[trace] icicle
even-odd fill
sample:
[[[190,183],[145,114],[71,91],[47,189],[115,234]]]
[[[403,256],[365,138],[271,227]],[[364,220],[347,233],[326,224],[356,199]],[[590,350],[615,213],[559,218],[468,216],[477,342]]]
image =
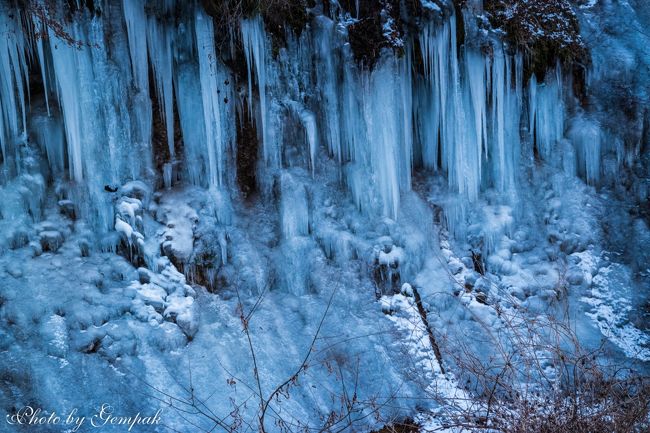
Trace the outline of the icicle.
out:
[[[128,34],[129,49],[135,86],[141,92],[148,94],[149,90],[148,79],[147,35],[147,19],[145,15],[144,4],[145,0],[123,0],[124,15]]]
[[[316,158],[316,153],[318,145],[318,141],[317,140],[318,136],[317,125],[315,116],[312,112],[303,109],[300,113],[300,118],[306,133],[306,136],[309,148],[310,160],[310,169],[313,177],[315,172]]]
[[[496,47],[491,68],[491,108],[490,125],[492,130],[491,145],[492,149],[491,156],[493,183],[497,190],[501,192],[512,191],[514,188],[516,165],[520,149],[519,127],[520,121],[520,104],[519,100],[521,92],[519,77],[519,72],[515,70],[515,77],[513,81],[512,65],[513,59],[505,54],[501,47]],[[519,63],[515,60],[515,68],[521,67]]]
[[[467,72],[467,76],[472,104],[476,145],[479,156],[484,150],[487,151],[487,135],[486,90],[487,86],[486,79],[486,62],[484,56],[480,53],[473,50],[468,50],[465,56]],[[482,173],[479,170],[479,179]]]
[[[523,62],[520,55],[515,55],[514,57],[506,56],[506,80],[504,84],[506,86],[505,115],[504,117],[506,124],[504,128],[506,132],[507,148],[505,161],[506,163],[503,168],[503,176],[499,178],[497,184],[499,191],[504,192],[515,192],[516,186],[517,169],[521,155],[521,142],[520,138],[522,102],[523,89],[522,91]]]
[[[562,168],[565,174],[570,178],[576,177],[577,173],[576,169],[577,165],[576,154],[575,150],[570,140],[564,139],[561,141],[562,151]]]
[[[340,130],[342,139],[342,145],[341,152],[343,158],[361,162],[363,161],[363,156],[360,151],[362,143],[365,138],[365,125],[360,106],[361,103],[358,88],[360,79],[356,76],[355,71],[350,65],[353,61],[350,52],[343,62],[343,69],[344,73],[341,94],[341,126]],[[353,192],[353,196],[360,197],[359,195]]]
[[[377,202],[381,213],[396,220],[399,213],[401,191],[410,190],[411,179],[412,135],[411,84],[408,59],[398,60],[394,58],[381,59],[369,77],[365,71],[357,77],[347,64],[344,85],[344,105],[343,118],[345,122],[343,127],[345,146],[354,164],[348,165],[347,182],[358,206],[363,209],[376,207],[373,202]],[[358,95],[362,98],[358,100],[354,95]]]
[[[535,139],[535,129],[537,110],[537,90],[538,86],[537,81],[535,74],[534,74],[529,78],[528,97],[528,131],[532,138]]]
[[[399,63],[398,68],[398,74],[401,78],[400,85],[401,107],[401,123],[402,139],[400,149],[400,160],[402,166],[400,172],[400,184],[404,190],[409,191],[411,188],[411,181],[413,161],[413,85],[411,77],[411,50],[407,51]]]
[[[441,35],[436,36],[433,25],[429,24],[424,27],[420,37],[421,54],[423,59],[425,80],[428,93],[422,104],[423,106],[419,113],[421,136],[421,150],[423,166],[432,170],[438,167],[438,158],[440,150],[440,133],[441,113],[446,102],[447,84],[443,81],[448,75],[441,72],[443,67],[439,62],[438,51],[442,51],[446,45],[440,42],[448,31],[444,26],[441,30]]]
[[[49,102],[49,92],[47,68],[45,57],[44,48],[43,38],[45,30],[43,25],[40,21],[35,19],[34,24],[38,30],[39,35],[37,38],[37,53],[39,61],[44,89],[45,100],[48,117],[51,113]]]
[[[341,146],[340,118],[339,115],[340,111],[337,84],[338,77],[336,61],[332,41],[335,36],[334,29],[334,22],[328,18],[319,16],[314,39],[317,48],[318,64],[316,68],[316,72],[321,98],[321,103],[324,128],[323,134],[327,145],[328,152],[341,164],[343,157]]]
[[[481,159],[483,131],[482,122],[484,110],[483,105],[484,97],[478,93],[485,92],[482,77],[483,60],[476,56],[468,57],[467,64],[469,83],[461,83],[457,50],[455,21],[453,17],[436,30],[432,22],[426,26],[420,36],[421,51],[425,67],[426,86],[430,92],[424,110],[418,110],[421,124],[432,123],[424,128],[422,135],[422,159],[426,168],[434,168],[437,163],[438,152],[440,152],[443,170],[447,171],[449,185],[455,190],[473,200],[477,199],[481,181]]]
[[[84,174],[82,159],[83,145],[82,124],[84,115],[91,115],[92,113],[84,112],[81,102],[82,100],[82,78],[92,73],[92,66],[90,62],[90,57],[85,46],[78,50],[60,41],[50,29],[50,37],[53,65],[59,89],[59,101],[62,109],[65,127],[68,151],[70,177],[78,182],[83,182]]]
[[[123,0],[123,10],[127,31],[130,61],[133,79],[133,83],[137,93],[133,97],[133,121],[136,126],[134,130],[134,138],[142,147],[149,148],[151,143],[152,133],[152,104],[149,92],[149,66],[147,54],[147,21],[144,8],[146,0]],[[167,125],[167,132],[169,137],[169,125]],[[164,110],[166,113],[170,110]]]
[[[164,163],[163,166],[163,184],[165,189],[169,189],[173,186],[172,185],[173,165],[170,163]]]
[[[264,161],[268,163],[271,158],[271,140],[268,128],[267,111],[266,78],[266,50],[265,33],[262,19],[259,15],[254,18],[242,20],[241,24],[242,40],[247,64],[248,94],[249,113],[254,113],[252,105],[253,96],[252,87],[252,69],[255,68],[255,75],[257,79],[260,107],[261,131]]]
[[[10,12],[4,9],[0,11],[0,32],[3,36],[0,40],[0,143],[4,160],[11,158],[9,154],[10,145],[20,132],[26,132],[25,84],[28,76],[25,53],[26,47],[26,42],[15,17],[19,15],[18,11],[13,11],[14,18],[10,18]]]
[[[173,88],[172,75],[173,67],[171,31],[154,17],[148,17],[147,24],[147,42],[149,54],[149,58],[151,62],[156,84],[156,93],[160,104],[162,108],[161,114],[166,124],[167,140],[171,159],[175,157],[174,139],[173,96]],[[138,65],[138,74],[142,73],[140,69],[143,65]],[[134,55],[142,55],[141,50]],[[142,77],[136,75],[141,81]],[[141,58],[135,61],[141,62]]]
[[[399,168],[400,154],[398,148],[400,128],[399,119],[395,111],[400,105],[396,104],[392,80],[395,72],[389,65],[377,67],[371,76],[370,86],[365,94],[369,96],[365,101],[364,110],[368,132],[368,146],[372,167],[383,204],[383,213],[395,219],[398,213],[400,192],[399,185]]]
[[[199,66],[203,111],[208,159],[209,186],[222,187],[224,172],[224,162],[227,139],[227,135],[221,116],[227,110],[222,105],[221,98],[228,100],[226,92],[220,95],[219,84],[227,81],[225,74],[219,69],[220,63],[216,55],[214,43],[214,33],[212,19],[203,12],[198,10],[196,17],[196,36],[198,48]]]

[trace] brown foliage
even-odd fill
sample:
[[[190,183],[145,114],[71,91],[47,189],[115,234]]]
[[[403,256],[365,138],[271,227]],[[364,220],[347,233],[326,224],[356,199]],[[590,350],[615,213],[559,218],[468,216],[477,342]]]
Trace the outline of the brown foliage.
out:
[[[513,433],[592,433],[601,432],[624,433],[647,432],[650,428],[650,378],[634,370],[628,364],[616,365],[602,361],[611,358],[602,347],[590,350],[581,347],[577,335],[569,324],[556,321],[549,317],[509,319],[502,316],[507,328],[498,341],[494,340],[493,355],[486,359],[462,341],[446,355],[452,358],[457,368],[457,373],[465,387],[477,400],[469,409],[451,415],[451,425],[462,427],[471,432],[494,431]]]
[[[412,419],[406,419],[400,422],[394,422],[386,425],[380,429],[370,433],[420,433],[420,427]]]

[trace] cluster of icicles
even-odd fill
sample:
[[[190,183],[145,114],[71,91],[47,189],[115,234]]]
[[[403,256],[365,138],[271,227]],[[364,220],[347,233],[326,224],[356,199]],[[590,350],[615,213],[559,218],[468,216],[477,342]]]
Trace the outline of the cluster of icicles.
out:
[[[261,17],[242,20],[240,35],[248,68],[247,88],[233,89],[231,72],[221,61],[215,45],[213,21],[200,7],[172,23],[147,14],[144,0],[124,0],[122,4],[110,1],[100,16],[81,9],[65,29],[81,46],[69,45],[32,15],[3,6],[0,15],[0,136],[3,160],[3,185],[20,173],[20,140],[35,139],[47,155],[51,179],[69,179],[87,198],[83,213],[100,228],[110,229],[114,218],[104,187],[135,179],[163,178],[167,187],[177,180],[225,192],[235,189],[236,122],[243,112],[251,113],[259,136],[258,180],[263,190],[268,175],[292,164],[302,164],[316,176],[323,156],[336,161],[345,184],[360,210],[398,218],[401,193],[411,187],[412,167],[423,167],[447,176],[450,189],[471,202],[487,187],[506,194],[516,190],[517,172],[522,157],[521,138],[522,123],[532,133],[543,158],[564,135],[565,111],[560,73],[548,73],[545,84],[537,84],[533,78],[524,90],[521,56],[509,56],[497,42],[489,55],[476,48],[457,49],[455,17],[425,25],[417,44],[407,41],[404,55],[385,52],[372,72],[359,68],[353,60],[344,26],[324,16],[315,17],[300,37],[287,35],[287,46],[274,55]],[[154,86],[166,130],[169,158],[160,175],[155,173],[152,151],[152,104],[149,87]],[[29,69],[39,67],[46,95],[42,104],[29,96]],[[182,155],[174,146],[174,103],[183,139]],[[25,34],[19,20],[32,19],[33,34]],[[415,73],[413,63],[416,53],[423,61],[424,73]],[[158,3],[163,12],[174,10],[173,0]],[[302,158],[287,158],[289,146]]]

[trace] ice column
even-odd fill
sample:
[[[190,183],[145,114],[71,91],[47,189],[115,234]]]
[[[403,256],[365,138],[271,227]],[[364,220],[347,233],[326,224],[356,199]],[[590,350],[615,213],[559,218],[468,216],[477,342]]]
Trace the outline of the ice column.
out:
[[[208,186],[208,165],[205,147],[207,143],[205,132],[200,74],[198,65],[193,62],[189,62],[178,65],[175,69],[176,77],[177,106],[183,138],[185,160],[192,163],[185,164],[189,183],[195,185]]]
[[[220,63],[217,57],[214,42],[214,32],[212,19],[202,11],[198,11],[196,15],[196,36],[198,49],[199,67],[202,100],[208,162],[209,186],[221,187],[223,183],[225,164],[224,160],[228,136],[225,123],[222,118],[222,113],[227,112],[226,108],[222,102],[222,98],[228,100],[226,91],[221,92],[220,87],[225,89],[226,75],[219,67]]]
[[[479,56],[469,56],[466,66],[468,79],[461,84],[459,57],[457,51],[455,19],[453,17],[436,28],[434,23],[427,24],[420,35],[421,52],[425,66],[425,81],[429,92],[425,108],[418,110],[421,124],[424,124],[421,147],[422,159],[425,167],[432,168],[436,166],[439,151],[443,170],[447,171],[449,186],[474,201],[478,196],[481,180],[481,149],[485,131],[481,123],[484,118],[484,96],[480,94],[485,85],[483,59]]]
[[[585,177],[587,183],[594,184],[599,180],[601,167],[600,166],[602,139],[603,135],[599,123],[583,114],[580,114],[573,119],[568,135],[576,150],[576,156],[578,173]]]
[[[123,0],[124,13],[128,35],[129,49],[133,74],[133,80],[138,91],[148,93],[149,86],[148,81],[147,33],[147,21],[144,8],[144,0]]]
[[[4,6],[0,6],[0,48],[0,144],[4,161],[13,158],[9,153],[12,148],[11,144],[21,132],[25,132],[26,126],[25,85],[27,81],[26,42],[18,22],[19,11],[13,11],[13,15]]]
[[[548,72],[544,83],[538,83],[534,75],[530,78],[528,97],[529,131],[541,156],[545,159],[549,159],[553,150],[553,146],[563,137],[564,131],[564,106],[562,96],[562,81],[559,66],[554,73]]]
[[[401,191],[410,190],[411,179],[412,145],[412,87],[409,58],[397,59],[393,57],[387,57],[380,60],[372,73],[357,70],[352,62],[344,62],[344,80],[341,97],[342,105],[342,122],[343,153],[349,156],[350,161],[346,169],[346,180],[357,206],[364,211],[376,210],[387,217],[398,218]]]
[[[84,140],[82,124],[85,116],[94,114],[89,111],[85,111],[83,101],[89,101],[89,95],[82,99],[82,88],[85,84],[84,79],[93,80],[91,59],[87,47],[75,48],[61,42],[50,29],[50,41],[53,65],[58,86],[59,102],[62,110],[65,127],[68,153],[70,177],[77,182],[82,182],[84,178],[83,155],[83,144]],[[70,29],[75,38],[81,38],[81,33]]]
[[[493,186],[500,192],[513,191],[515,184],[516,169],[520,151],[520,134],[519,130],[521,105],[521,64],[518,57],[513,58],[505,54],[500,46],[495,46],[491,70],[491,101],[491,114],[489,119],[491,132],[491,152],[488,156],[488,161],[491,166]]]
[[[59,103],[62,110],[66,137],[70,176],[74,183],[74,197],[83,217],[87,218],[95,228],[108,230],[114,226],[111,197],[104,189],[106,185],[116,186],[133,179],[141,177],[150,165],[150,147],[148,142],[134,140],[134,133],[147,136],[150,126],[138,116],[141,107],[129,100],[129,85],[132,79],[129,61],[129,46],[127,40],[118,33],[112,37],[110,49],[103,42],[108,34],[116,33],[114,26],[123,26],[121,8],[111,4],[101,17],[83,13],[65,30],[79,43],[71,45],[61,40],[51,30],[49,39],[54,75],[58,87]]]
[[[334,22],[328,18],[320,16],[316,18],[318,22],[316,29],[314,40],[318,64],[316,70],[318,85],[321,97],[321,106],[324,129],[323,133],[327,146],[328,151],[340,164],[343,159],[341,144],[339,95],[337,86],[338,74],[336,58],[334,54],[333,40],[335,36]]]

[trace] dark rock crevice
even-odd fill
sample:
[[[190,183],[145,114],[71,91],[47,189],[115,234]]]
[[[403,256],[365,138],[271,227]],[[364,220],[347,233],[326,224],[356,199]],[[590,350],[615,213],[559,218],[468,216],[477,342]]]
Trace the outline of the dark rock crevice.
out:
[[[244,198],[248,198],[257,191],[256,169],[257,165],[259,143],[256,126],[248,110],[248,105],[244,103],[241,110],[237,112],[237,153],[236,157],[237,175],[237,183]]]
[[[442,357],[440,349],[432,330],[428,322],[427,313],[424,307],[419,293],[415,287],[412,287],[413,294],[414,298],[417,308],[418,312],[427,331],[429,341],[434,352],[435,356],[440,368],[442,374],[445,374],[445,370],[443,366]]]

